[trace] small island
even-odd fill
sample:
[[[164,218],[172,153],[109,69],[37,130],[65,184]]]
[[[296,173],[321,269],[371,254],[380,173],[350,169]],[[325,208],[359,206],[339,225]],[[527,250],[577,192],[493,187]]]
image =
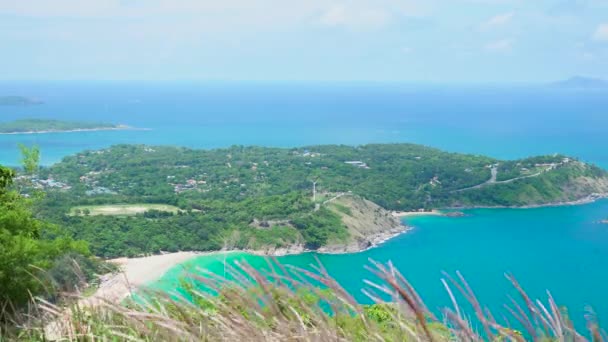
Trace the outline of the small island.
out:
[[[44,102],[37,100],[21,96],[0,96],[0,106],[18,106],[37,105],[41,104]]]
[[[106,123],[86,122],[76,122],[55,120],[43,119],[23,119],[4,123],[0,123],[0,134],[36,134],[47,133],[70,132],[92,131],[109,130],[120,130],[131,129],[131,127],[124,125],[119,125]]]

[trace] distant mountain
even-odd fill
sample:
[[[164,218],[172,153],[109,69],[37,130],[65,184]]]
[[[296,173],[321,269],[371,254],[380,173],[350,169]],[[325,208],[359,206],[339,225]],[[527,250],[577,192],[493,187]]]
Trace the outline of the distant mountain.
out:
[[[20,96],[0,96],[0,106],[14,106],[33,105],[42,104],[42,102],[41,101],[28,98]]]
[[[575,76],[570,78],[566,80],[556,82],[551,84],[552,86],[562,88],[583,88],[587,89],[592,88],[608,88],[608,81],[602,79],[596,78],[592,78],[579,76]]]

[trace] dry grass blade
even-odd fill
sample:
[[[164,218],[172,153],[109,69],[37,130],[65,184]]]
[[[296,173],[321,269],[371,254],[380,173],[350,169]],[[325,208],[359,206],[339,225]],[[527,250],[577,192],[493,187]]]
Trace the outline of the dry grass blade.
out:
[[[144,341],[392,341],[400,340],[423,341],[481,341],[485,340],[522,342],[527,338],[539,341],[587,341],[574,328],[565,310],[560,310],[552,295],[548,292],[548,305],[544,306],[540,301],[532,302],[512,276],[506,276],[519,292],[527,305],[529,313],[513,297],[505,308],[525,329],[527,336],[512,329],[507,319],[503,319],[506,324],[499,324],[490,311],[479,303],[470,286],[458,272],[458,281],[448,276],[440,280],[450,299],[452,308],[442,310],[445,322],[439,322],[429,310],[413,287],[391,263],[381,264],[371,260],[367,269],[378,277],[379,281],[363,280],[366,287],[361,291],[376,304],[360,305],[327,271],[321,264],[313,267],[317,272],[281,264],[273,259],[268,262],[269,271],[261,271],[244,262],[227,265],[225,277],[199,269],[197,273],[188,274],[183,293],[172,294],[152,291],[139,291],[137,298],[122,304],[100,299],[94,306],[81,306],[81,301],[72,301],[70,308],[64,308],[42,299],[37,298],[29,313],[14,318],[14,323],[29,340],[43,340],[49,324],[57,328],[57,340]],[[605,334],[600,328],[594,313],[589,308],[586,318],[592,341],[605,341]],[[459,307],[454,286],[471,304],[473,309]],[[15,334],[4,326],[0,323],[0,334]],[[483,324],[482,334],[477,332],[475,326],[479,322]]]
[[[519,316],[514,312],[505,304],[505,306],[511,313],[524,327],[531,338],[536,341],[537,335],[532,323],[529,318],[526,314],[521,306],[510,296],[508,296],[509,299],[513,304],[519,313]]]
[[[462,317],[459,306],[454,295],[446,281],[442,277],[441,281],[449,296],[457,316],[460,318],[462,318]]]
[[[426,321],[425,312],[421,306],[417,303],[415,298],[402,287],[399,284],[393,273],[389,271],[380,264],[370,259],[371,263],[379,270],[375,270],[371,268],[367,268],[367,269],[386,282],[399,294],[400,298],[406,302],[406,303],[414,313],[417,319],[418,324],[422,327],[427,339],[434,342],[434,338],[430,331]]]

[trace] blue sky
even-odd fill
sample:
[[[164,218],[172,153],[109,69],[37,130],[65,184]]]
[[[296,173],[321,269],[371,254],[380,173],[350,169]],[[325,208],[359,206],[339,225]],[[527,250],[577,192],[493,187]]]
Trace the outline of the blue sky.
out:
[[[200,80],[263,80],[482,82],[541,82],[579,75],[608,78],[608,0],[310,0],[0,0],[0,79],[10,80],[21,79]]]

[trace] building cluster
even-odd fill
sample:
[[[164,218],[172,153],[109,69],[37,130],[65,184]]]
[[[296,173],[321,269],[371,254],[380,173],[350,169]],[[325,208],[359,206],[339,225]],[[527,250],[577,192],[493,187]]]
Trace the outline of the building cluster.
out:
[[[37,179],[33,178],[32,182],[36,188],[45,189],[54,189],[67,190],[72,189],[70,188],[72,187],[65,183],[51,179]]]
[[[316,152],[312,152],[306,149],[301,152],[299,151],[293,151],[292,154],[298,156],[311,158],[320,157],[321,155],[321,153]]]
[[[82,184],[83,183],[89,187],[90,189],[84,192],[87,196],[102,195],[113,195],[117,194],[117,192],[105,187],[99,185],[99,180],[96,178],[103,173],[102,171],[91,171],[78,178]],[[105,170],[104,172],[108,172],[110,170]]]
[[[205,185],[208,183],[204,180],[189,179],[182,183],[170,183],[174,188],[174,192],[176,193],[180,193],[186,191],[198,189],[200,185]],[[171,179],[176,178],[173,176],[167,176],[167,179]]]
[[[343,163],[350,165],[361,168],[366,169],[370,169],[370,168],[365,162],[359,161],[346,161]]]
[[[70,185],[63,182],[57,181],[51,178],[47,179],[41,179],[37,176],[27,176],[23,175],[15,178],[15,182],[29,182],[33,188],[41,190],[53,189],[66,190],[72,189]]]

